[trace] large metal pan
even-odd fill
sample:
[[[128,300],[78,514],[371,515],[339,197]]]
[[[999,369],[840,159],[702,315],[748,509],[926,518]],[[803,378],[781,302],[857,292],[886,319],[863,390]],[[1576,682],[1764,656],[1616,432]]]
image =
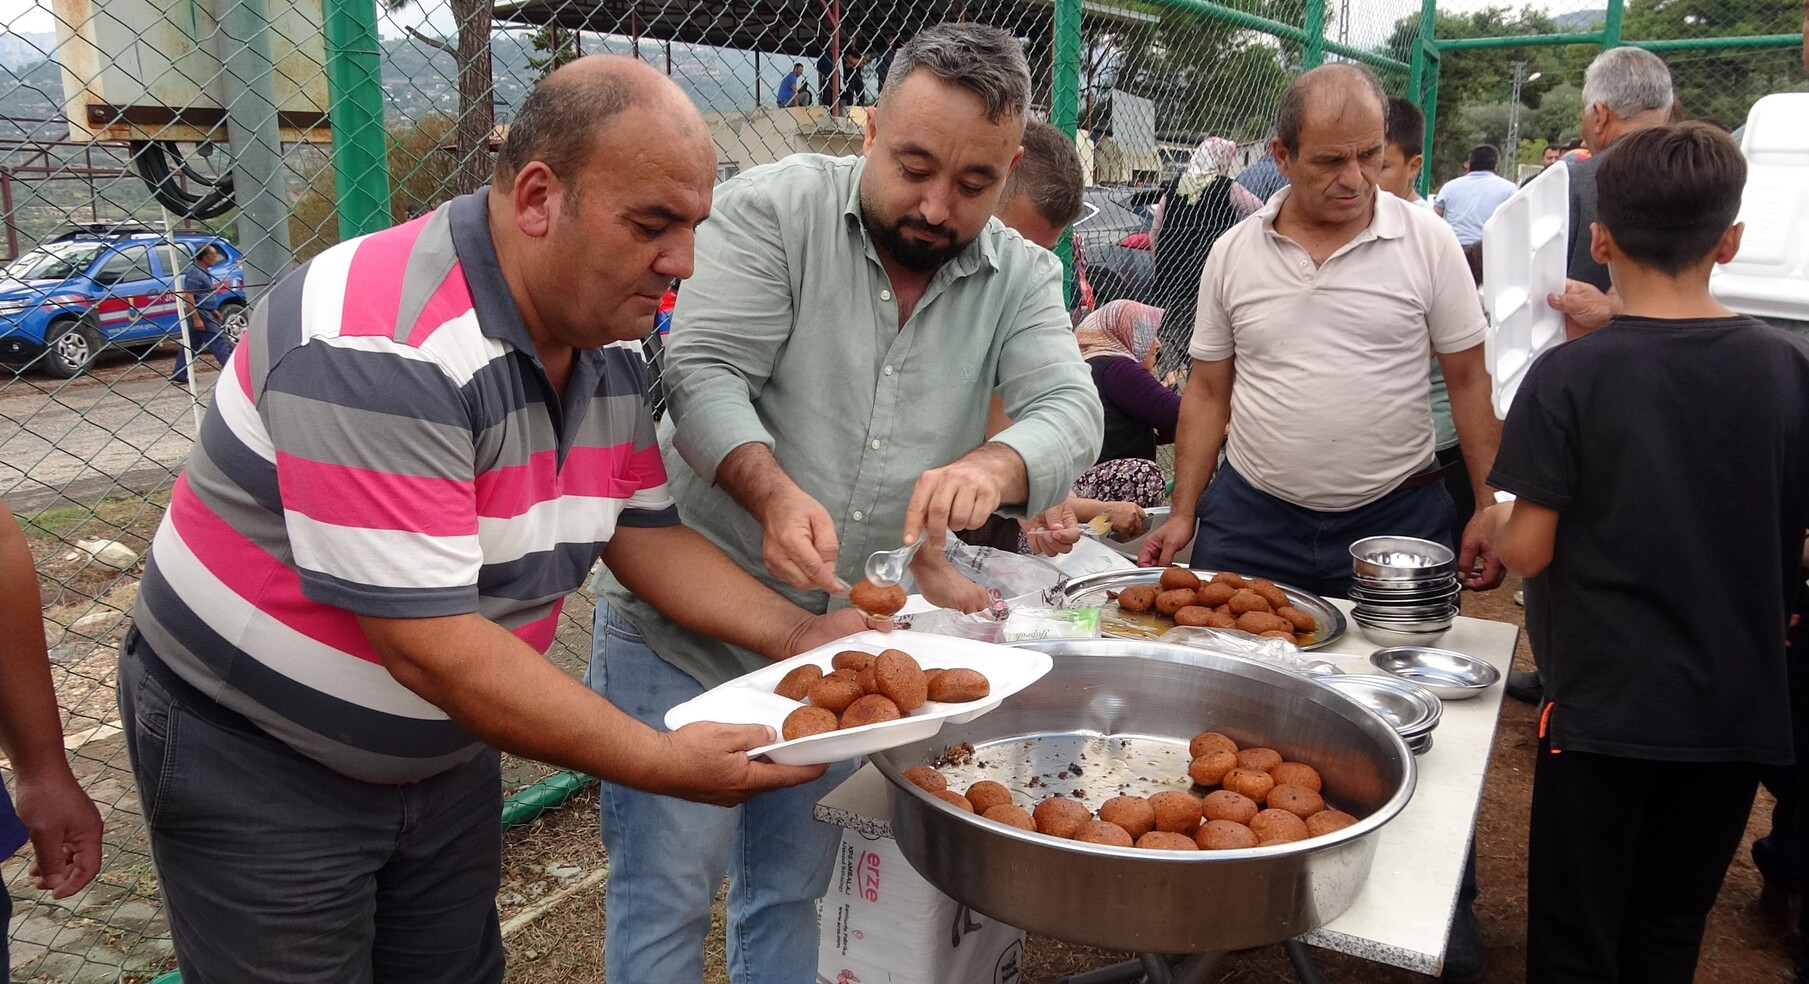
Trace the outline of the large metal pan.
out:
[[[1116,639],[1028,643],[1054,657],[1054,670],[992,713],[921,742],[878,753],[872,760],[893,785],[892,824],[898,846],[911,864],[942,892],[1004,923],[1077,943],[1145,952],[1214,952],[1276,943],[1308,932],[1344,912],[1366,881],[1379,830],[1409,802],[1416,776],[1413,758],[1403,740],[1380,718],[1351,698],[1286,670],[1239,657],[1176,646]],[[940,760],[949,744],[972,743],[973,762],[943,768],[956,789],[984,777],[1004,783],[1025,807],[1047,795],[1073,795],[1094,808],[1124,787],[1143,795],[1160,788],[1186,788],[1187,741],[1201,730],[1218,730],[1247,745],[1264,744],[1322,771],[1326,801],[1362,819],[1338,833],[1302,842],[1224,852],[1158,852],[1090,845],[1023,831],[960,811],[903,779],[903,769]]]
[[[1131,586],[1156,583],[1163,570],[1159,568],[1138,568],[1126,570],[1106,571],[1073,579],[1062,589],[1061,606],[1067,608],[1102,607],[1101,629],[1107,634],[1120,638],[1152,640],[1175,625],[1172,619],[1155,613],[1132,613],[1122,611],[1105,596],[1107,591],[1120,591]],[[1318,624],[1302,649],[1316,650],[1331,644],[1345,633],[1348,626],[1343,612],[1322,597],[1288,585],[1277,583],[1294,607],[1313,616]],[[1204,581],[1220,572],[1214,570],[1194,568],[1194,572]]]

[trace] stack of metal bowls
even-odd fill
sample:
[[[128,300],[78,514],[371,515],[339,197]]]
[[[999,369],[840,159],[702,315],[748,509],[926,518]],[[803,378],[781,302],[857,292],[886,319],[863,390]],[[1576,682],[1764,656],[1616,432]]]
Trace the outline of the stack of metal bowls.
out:
[[[1421,645],[1447,631],[1458,612],[1461,589],[1456,576],[1456,558],[1450,549],[1436,542],[1411,537],[1381,536],[1359,540],[1351,545],[1354,580],[1349,596],[1355,604],[1352,616],[1367,637],[1386,646]]]
[[[1422,754],[1432,748],[1432,733],[1442,717],[1442,701],[1425,688],[1400,678],[1378,674],[1341,674],[1316,678],[1320,684],[1339,691],[1363,704],[1380,717],[1400,736],[1414,754]]]

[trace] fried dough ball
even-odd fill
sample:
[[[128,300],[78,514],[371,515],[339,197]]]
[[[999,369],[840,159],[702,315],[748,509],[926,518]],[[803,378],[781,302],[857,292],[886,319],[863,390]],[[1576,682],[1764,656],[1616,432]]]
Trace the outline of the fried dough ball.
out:
[[[1238,591],[1227,603],[1231,613],[1239,616],[1251,612],[1272,613],[1273,606],[1256,592],[1247,589]]]
[[[989,780],[982,780],[969,787],[965,794],[977,812],[983,815],[992,807],[1012,804],[1011,793],[1000,783]]]
[[[878,693],[888,698],[903,712],[908,713],[923,705],[927,699],[927,681],[924,672],[913,657],[897,649],[886,649],[875,658],[873,669]]]
[[[1259,611],[1250,611],[1237,616],[1237,628],[1258,635],[1264,632],[1277,630],[1292,631],[1292,623],[1276,615]]]
[[[1275,614],[1285,619],[1299,632],[1311,632],[1317,628],[1317,621],[1312,615],[1290,605],[1276,606]]]
[[[1137,839],[1134,846],[1146,850],[1164,850],[1173,851],[1177,850],[1194,851],[1199,849],[1193,838],[1183,834],[1158,830],[1147,833]]]
[[[1261,597],[1274,609],[1278,609],[1289,604],[1289,600],[1286,594],[1272,583],[1266,585],[1259,585],[1252,582],[1251,590]]]
[[[1215,731],[1201,732],[1191,739],[1189,747],[1190,755],[1196,758],[1206,754],[1211,751],[1223,751],[1235,754],[1238,750],[1238,746],[1234,740],[1223,734]]]
[[[883,587],[863,578],[851,588],[849,596],[851,605],[872,615],[883,618],[889,618],[903,608],[907,600],[907,594],[902,585],[896,584]]]
[[[1242,575],[1233,572],[1225,571],[1216,574],[1210,579],[1212,583],[1226,584],[1235,589],[1248,587],[1249,583]]]
[[[1266,799],[1267,806],[1273,809],[1284,809],[1304,820],[1324,810],[1325,805],[1322,796],[1317,792],[1306,787],[1286,784],[1277,784],[1269,793]]]
[[[1072,799],[1056,796],[1044,800],[1034,808],[1034,820],[1039,831],[1060,838],[1073,838],[1081,825],[1092,820],[1091,812],[1084,806]]]
[[[1074,840],[1081,842],[1128,848],[1133,846],[1134,840],[1122,827],[1108,821],[1096,820],[1089,820],[1079,825],[1073,836]]]
[[[1134,840],[1153,830],[1156,822],[1155,812],[1148,800],[1138,796],[1120,795],[1107,800],[1100,807],[1098,813],[1099,819],[1119,826]]]
[[[822,678],[811,684],[807,693],[811,703],[839,714],[860,698],[864,696],[865,692],[857,681],[848,677],[837,673]]]
[[[1204,786],[1220,785],[1227,773],[1236,768],[1237,758],[1232,752],[1216,751],[1207,753],[1195,758],[1189,766],[1189,775],[1195,783]]]
[[[926,689],[926,696],[929,685],[932,685],[934,680],[946,672],[946,670],[941,668],[931,668],[924,670]]]
[[[1279,752],[1272,748],[1258,746],[1241,749],[1237,754],[1237,763],[1240,768],[1251,769],[1264,772],[1268,772],[1284,762],[1284,758]]]
[[[902,714],[896,704],[887,698],[876,694],[861,696],[848,706],[841,716],[841,726],[846,729],[901,719]]]
[[[1170,566],[1163,571],[1159,579],[1159,586],[1165,590],[1181,589],[1196,590],[1201,586],[1201,579],[1193,572],[1185,567],[1177,566]]]
[[[1134,612],[1147,612],[1153,605],[1161,589],[1154,585],[1137,585],[1123,590],[1118,596],[1118,604],[1121,609]]]
[[[1259,811],[1258,804],[1247,796],[1228,790],[1219,790],[1207,795],[1202,804],[1202,814],[1207,821],[1227,821],[1240,824],[1247,824]]]
[[[1208,617],[1206,626],[1217,629],[1235,629],[1237,625],[1237,617],[1232,615],[1227,611],[1220,611],[1214,610]]]
[[[857,670],[849,668],[838,668],[825,675],[825,679],[830,677],[847,680],[852,683],[858,683],[859,675]]]
[[[864,693],[870,695],[879,693],[874,663],[870,663],[864,668],[857,672],[857,680]]]
[[[933,793],[936,797],[960,809],[970,813],[975,812],[972,804],[963,796],[948,790],[944,790]]]
[[[1198,604],[1203,606],[1216,608],[1217,606],[1227,604],[1237,591],[1232,585],[1221,582],[1214,582],[1197,589]]]
[[[1157,595],[1154,608],[1160,613],[1171,616],[1181,608],[1190,606],[1195,604],[1196,594],[1192,589],[1174,589],[1164,591]]]
[[[1292,631],[1276,630],[1271,630],[1260,633],[1259,636],[1263,638],[1275,638],[1284,640],[1297,645],[1299,641],[1297,637]]]
[[[1227,772],[1221,780],[1221,784],[1224,789],[1239,793],[1261,804],[1275,784],[1273,779],[1265,772],[1252,768],[1237,767]]]
[[[1298,762],[1284,761],[1267,770],[1279,785],[1294,785],[1303,787],[1315,792],[1321,792],[1323,788],[1322,777],[1312,766]]]
[[[907,768],[903,774],[906,779],[926,791],[934,793],[946,790],[948,786],[946,778],[937,770],[932,767],[924,765]]]
[[[801,701],[806,700],[811,684],[824,676],[822,669],[814,664],[803,664],[791,670],[783,677],[774,690],[775,694],[792,700]]]
[[[1343,811],[1327,809],[1306,819],[1305,824],[1309,836],[1314,837],[1322,836],[1348,827],[1357,823],[1357,818]]]
[[[1195,842],[1200,850],[1229,850],[1250,848],[1258,846],[1258,840],[1255,834],[1243,824],[1227,820],[1211,820],[1201,826],[1195,835]]]
[[[1202,805],[1200,800],[1185,792],[1170,790],[1153,794],[1148,801],[1154,812],[1156,831],[1187,835],[1196,829],[1202,819]]]
[[[986,698],[990,693],[990,684],[986,677],[977,671],[966,668],[947,669],[927,685],[927,696],[929,700],[939,702],[971,702]]]
[[[788,741],[838,730],[839,724],[835,713],[823,707],[807,705],[794,710],[784,719],[781,731],[783,739]]]
[[[857,650],[845,650],[835,654],[831,664],[833,670],[848,670],[857,673],[871,665],[875,658],[873,654]]]
[[[1294,813],[1279,808],[1270,808],[1260,812],[1250,822],[1249,826],[1261,845],[1292,842],[1306,839],[1309,835],[1304,821]]]
[[[1208,608],[1195,605],[1190,605],[1177,610],[1174,614],[1174,619],[1177,625],[1186,626],[1210,626],[1213,620],[1219,617],[1215,612]]]
[[[1022,808],[1008,803],[994,806],[980,813],[983,818],[1033,832],[1037,832],[1037,826],[1031,814]]]

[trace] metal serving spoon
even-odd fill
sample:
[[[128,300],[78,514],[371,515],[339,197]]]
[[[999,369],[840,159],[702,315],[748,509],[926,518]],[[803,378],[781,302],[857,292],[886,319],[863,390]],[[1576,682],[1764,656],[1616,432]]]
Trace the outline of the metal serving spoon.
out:
[[[927,538],[920,532],[918,540],[912,544],[895,549],[876,551],[869,556],[865,563],[864,572],[867,579],[876,585],[884,587],[894,585],[901,581],[911,560]]]

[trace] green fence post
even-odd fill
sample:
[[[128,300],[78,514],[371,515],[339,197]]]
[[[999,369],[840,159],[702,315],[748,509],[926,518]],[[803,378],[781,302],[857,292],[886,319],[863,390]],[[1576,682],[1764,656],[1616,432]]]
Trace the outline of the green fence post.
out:
[[[1305,35],[1302,65],[1304,70],[1314,68],[1322,64],[1325,50],[1326,0],[1306,0],[1304,28]]]
[[[1422,42],[1427,52],[1429,75],[1426,92],[1419,102],[1425,121],[1425,135],[1422,151],[1423,161],[1418,180],[1418,190],[1422,197],[1430,197],[1431,187],[1431,168],[1437,119],[1437,102],[1441,55],[1438,45],[1429,39]]]
[[[1603,27],[1603,44],[1604,50],[1622,45],[1622,29],[1624,10],[1624,0],[1608,0]]]
[[[1073,140],[1078,127],[1079,94],[1083,40],[1082,31],[1082,0],[1055,0],[1051,93],[1051,123]],[[1072,236],[1065,230],[1058,242],[1055,252],[1062,262],[1064,290],[1070,309],[1079,302],[1077,279],[1075,275]]]
[[[329,106],[336,183],[338,224],[341,240],[384,229],[391,224],[389,176],[375,7],[372,0],[324,0]]]

